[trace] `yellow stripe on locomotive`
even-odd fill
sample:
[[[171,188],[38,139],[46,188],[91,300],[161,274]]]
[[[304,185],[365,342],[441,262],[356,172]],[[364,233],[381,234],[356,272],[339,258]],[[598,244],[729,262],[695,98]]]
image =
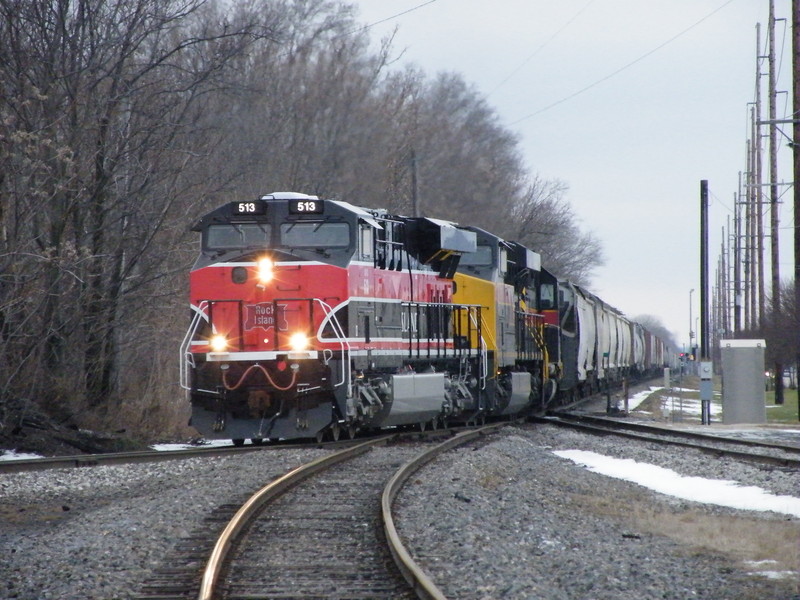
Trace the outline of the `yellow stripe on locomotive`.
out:
[[[479,348],[483,345],[484,349],[491,352],[497,352],[495,309],[495,285],[491,282],[461,273],[455,273],[454,278],[454,286],[453,303],[459,305],[468,305],[479,306],[480,323],[475,322],[476,317],[474,312],[460,314],[459,330],[468,334],[469,338],[469,347]]]

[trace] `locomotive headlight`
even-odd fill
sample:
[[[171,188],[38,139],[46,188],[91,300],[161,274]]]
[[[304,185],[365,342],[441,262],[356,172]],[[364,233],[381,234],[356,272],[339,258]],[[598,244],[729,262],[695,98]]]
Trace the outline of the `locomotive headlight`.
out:
[[[258,262],[258,276],[259,280],[262,284],[267,283],[273,278],[273,272],[274,264],[272,260],[268,257],[262,257]]]
[[[228,343],[226,337],[221,334],[215,334],[211,339],[209,343],[212,351],[215,352],[224,352],[227,348]]]
[[[309,344],[308,337],[303,333],[299,332],[293,334],[290,338],[289,343],[290,347],[295,351],[301,351],[306,350]]]

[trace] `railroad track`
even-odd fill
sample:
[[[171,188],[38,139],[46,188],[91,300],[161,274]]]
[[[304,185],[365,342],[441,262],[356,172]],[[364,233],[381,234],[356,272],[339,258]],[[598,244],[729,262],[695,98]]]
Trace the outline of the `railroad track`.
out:
[[[324,441],[306,440],[289,442],[279,441],[248,445],[200,445],[190,448],[174,450],[148,450],[71,455],[4,460],[0,462],[0,473],[10,473],[43,470],[81,468],[109,465],[129,464],[175,460],[205,456],[211,457],[262,451],[324,447],[329,448],[348,447],[361,442],[359,438],[340,439],[328,439]],[[408,430],[404,434],[433,439],[450,436],[454,432],[462,431],[470,428],[461,426],[444,429],[417,431]]]
[[[181,543],[169,560],[175,563],[160,570],[144,586],[136,599],[180,599],[313,598],[381,599],[426,598],[446,600],[402,546],[391,513],[392,501],[407,479],[418,469],[447,450],[493,432],[504,425],[494,425],[466,431],[434,446],[418,435],[400,442],[399,436],[383,436],[309,462],[264,487],[240,505],[222,505],[207,521],[209,532],[223,532],[217,536],[200,534]],[[206,564],[198,578],[200,564]]]
[[[178,450],[160,451],[154,450],[75,455],[20,459],[0,461],[0,473],[8,473],[55,469],[83,468],[106,465],[130,464],[189,458],[200,456],[219,456],[234,453],[243,453],[268,450],[272,448],[303,447],[307,446],[270,445],[237,447],[232,446],[200,446],[192,448]]]
[[[255,519],[236,549],[230,554],[227,575],[211,587],[212,569],[207,569],[200,598],[209,599],[217,597],[231,600],[249,597],[272,598],[302,597],[307,598],[414,598],[411,590],[392,564],[391,555],[381,540],[379,503],[382,489],[397,469],[421,451],[419,444],[390,445],[380,448],[372,442],[356,455],[349,451],[346,462],[330,464],[338,453],[310,465],[314,476],[299,484],[287,477],[282,487],[297,486],[283,491],[270,502],[269,509]],[[225,540],[217,544],[217,553],[229,541]]]
[[[729,456],[742,460],[781,468],[800,469],[800,447],[762,441],[720,436],[696,431],[672,429],[617,419],[564,412],[555,412],[546,417],[532,417],[530,421],[547,423],[574,428],[599,435],[617,435],[649,442],[693,448],[718,456]]]

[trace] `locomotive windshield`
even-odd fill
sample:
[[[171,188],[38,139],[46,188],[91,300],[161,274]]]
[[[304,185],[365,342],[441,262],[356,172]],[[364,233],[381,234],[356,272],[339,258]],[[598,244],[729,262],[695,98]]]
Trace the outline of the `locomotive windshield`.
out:
[[[490,266],[494,264],[492,256],[492,247],[485,245],[478,245],[475,252],[467,253],[463,254],[460,259],[460,265],[471,266]]]
[[[280,227],[281,245],[285,247],[312,248],[348,248],[351,243],[350,228],[348,224],[343,222],[325,222],[321,221],[313,222],[304,221],[282,223]]]
[[[289,248],[348,248],[351,244],[349,224],[340,222],[289,222],[280,224],[280,242],[275,244],[269,224],[249,223],[215,224],[208,227],[205,242],[206,248],[212,250],[227,250],[281,246]]]
[[[540,287],[540,308],[544,310],[556,308],[555,299],[555,285],[549,284],[542,284]]]
[[[207,248],[223,250],[241,248],[269,246],[270,240],[270,232],[269,228],[257,223],[243,223],[239,224],[228,224],[212,225],[207,228],[206,243]]]

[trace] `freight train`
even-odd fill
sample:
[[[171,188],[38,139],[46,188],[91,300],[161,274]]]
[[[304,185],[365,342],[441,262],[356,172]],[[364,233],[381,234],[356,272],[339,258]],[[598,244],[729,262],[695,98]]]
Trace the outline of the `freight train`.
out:
[[[231,439],[235,442],[352,436],[358,431],[404,426],[436,428],[447,423],[477,423],[492,417],[507,417],[574,400],[622,380],[656,373],[670,360],[665,342],[579,286],[560,279],[543,267],[538,253],[479,228],[431,218],[402,216],[337,200],[286,192],[224,204],[201,218],[192,229],[200,236],[201,252],[190,274],[191,323],[181,346],[181,383],[192,404],[191,425],[207,438]]]

